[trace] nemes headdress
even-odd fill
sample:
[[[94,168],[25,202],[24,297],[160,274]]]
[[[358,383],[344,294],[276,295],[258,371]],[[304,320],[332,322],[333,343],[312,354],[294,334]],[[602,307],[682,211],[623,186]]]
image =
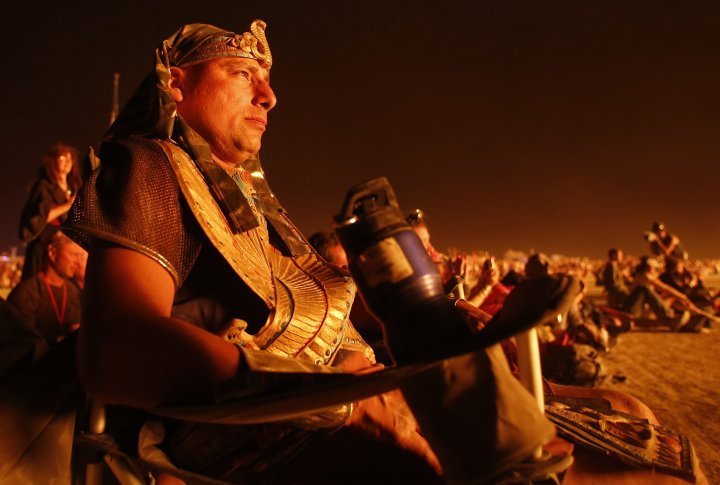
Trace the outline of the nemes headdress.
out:
[[[188,24],[182,27],[160,45],[155,51],[154,69],[145,79],[107,132],[104,141],[109,143],[113,138],[136,135],[173,141],[189,153],[208,182],[213,186],[218,202],[234,231],[243,231],[257,227],[258,223],[251,210],[249,203],[230,176],[212,160],[212,154],[208,143],[180,117],[170,89],[171,67],[184,67],[218,58],[238,57],[257,60],[261,67],[268,69],[272,66],[272,57],[265,33],[266,23],[260,20],[251,22],[250,32],[238,34],[207,24]],[[255,188],[260,196],[259,204],[268,221],[272,224],[294,256],[308,251],[282,219],[283,210],[267,184],[258,158],[254,157],[245,163],[246,167],[253,175]]]
[[[177,108],[171,94],[169,86],[171,67],[183,67],[218,58],[229,57],[239,57],[257,60],[261,67],[271,69],[272,57],[265,33],[266,23],[260,20],[256,20],[251,23],[250,32],[239,34],[207,24],[188,24],[183,26],[172,35],[163,41],[155,51],[153,71],[149,74],[124,108],[106,134],[106,140],[116,136],[128,136],[134,134],[165,139],[175,139],[179,127],[175,123],[177,119]]]
[[[242,34],[226,31],[221,31],[213,33],[209,33],[206,25],[200,24],[191,24],[178,31],[178,42],[171,47],[171,64],[180,67],[184,67],[211,59],[223,57],[239,57],[257,60],[261,67],[270,69],[272,65],[272,57],[265,33],[266,23],[260,20],[254,20],[250,27],[250,31]]]

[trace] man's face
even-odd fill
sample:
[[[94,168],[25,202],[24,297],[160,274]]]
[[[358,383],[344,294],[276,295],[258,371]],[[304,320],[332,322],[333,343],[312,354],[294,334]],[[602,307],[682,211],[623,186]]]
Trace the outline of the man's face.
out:
[[[184,69],[171,68],[173,78],[170,85],[180,116],[207,141],[214,155],[223,162],[235,165],[246,160],[260,150],[262,136],[266,128],[268,111],[276,105],[275,95],[270,87],[268,70],[260,67],[256,60],[240,58],[221,58],[204,62]]]
[[[48,252],[50,263],[57,274],[62,277],[68,279],[74,277],[78,267],[82,262],[85,251],[78,245],[71,241],[64,241],[60,243],[54,243],[48,248]]]

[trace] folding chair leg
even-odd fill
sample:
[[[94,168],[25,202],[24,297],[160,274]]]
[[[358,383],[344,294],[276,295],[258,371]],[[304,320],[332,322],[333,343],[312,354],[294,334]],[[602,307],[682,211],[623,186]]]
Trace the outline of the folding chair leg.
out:
[[[127,459],[121,456],[114,456],[106,453],[103,457],[104,462],[121,485],[146,485],[147,483]],[[91,400],[90,404],[89,423],[89,434],[101,435],[105,432],[106,424],[106,417],[105,406],[101,403],[95,400]],[[103,462],[88,464],[86,468],[86,478],[85,485],[103,485]]]
[[[101,434],[105,432],[106,419],[105,408],[103,404],[95,400],[91,400],[90,403],[89,426],[89,433],[94,434]],[[85,485],[102,485],[103,481],[103,463],[93,463],[86,466],[86,474]]]
[[[517,346],[518,364],[521,382],[534,398],[540,410],[544,413],[544,400],[541,365],[539,350],[539,346],[536,328],[532,328],[527,331],[516,335]],[[542,448],[538,448],[533,455],[538,459],[542,454]]]

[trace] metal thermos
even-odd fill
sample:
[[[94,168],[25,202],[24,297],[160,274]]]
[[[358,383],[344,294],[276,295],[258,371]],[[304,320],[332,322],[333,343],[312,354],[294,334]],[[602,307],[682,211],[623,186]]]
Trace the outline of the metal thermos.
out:
[[[469,328],[444,291],[440,274],[416,233],[407,223],[401,212],[391,185],[384,176],[357,185],[349,190],[339,214],[335,216],[335,231],[347,254],[350,270],[355,279],[361,296],[366,305],[383,324],[387,343],[394,358],[399,363],[430,361],[442,357],[447,347],[471,334]]]

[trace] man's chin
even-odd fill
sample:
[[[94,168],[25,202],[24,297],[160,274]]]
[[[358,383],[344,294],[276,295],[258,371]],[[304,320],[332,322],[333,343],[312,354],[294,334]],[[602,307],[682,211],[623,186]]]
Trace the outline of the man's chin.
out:
[[[241,163],[256,157],[259,152],[261,147],[261,143],[259,141],[250,145],[245,145],[241,147],[237,147],[237,151],[238,157],[242,159]]]
[[[259,146],[257,150],[249,150],[245,148],[235,148],[235,149],[222,152],[211,149],[215,161],[219,161],[225,164],[236,166],[245,162],[255,156],[259,150]]]

